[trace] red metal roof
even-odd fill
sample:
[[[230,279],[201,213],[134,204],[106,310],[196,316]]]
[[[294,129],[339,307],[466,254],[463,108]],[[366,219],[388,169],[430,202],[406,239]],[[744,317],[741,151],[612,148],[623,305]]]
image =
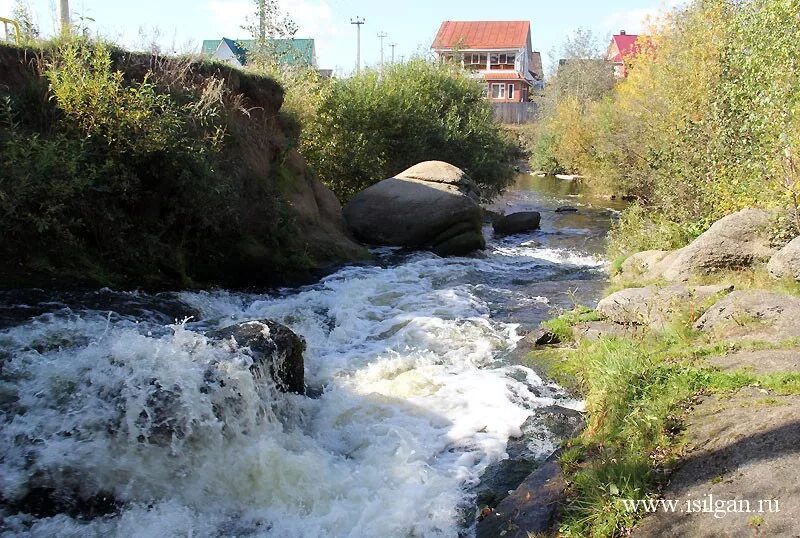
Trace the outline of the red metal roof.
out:
[[[609,59],[616,63],[622,63],[625,57],[628,57],[634,55],[638,52],[637,40],[639,36],[630,34],[617,34],[612,36],[612,40],[619,52]]]
[[[491,73],[493,72],[481,73],[482,77],[487,80],[525,80],[523,76],[518,73],[514,71],[508,71],[504,72],[499,72]]]
[[[451,49],[457,47],[463,49],[501,49],[522,48],[526,45],[530,32],[530,21],[443,21],[432,45],[432,49]]]

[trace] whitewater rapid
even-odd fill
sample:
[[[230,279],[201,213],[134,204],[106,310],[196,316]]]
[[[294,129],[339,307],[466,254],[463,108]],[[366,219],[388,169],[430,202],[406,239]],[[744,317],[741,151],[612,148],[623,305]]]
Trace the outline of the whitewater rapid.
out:
[[[591,252],[539,245],[523,235],[492,242],[486,255],[443,259],[428,253],[404,254],[383,250],[383,265],[345,268],[309,287],[266,295],[216,291],[180,294],[174,298],[195,313],[193,318],[165,324],[163,312],[121,312],[53,303],[52,310],[0,331],[0,409],[2,413],[0,484],[4,501],[18,499],[42,479],[85,495],[107,492],[123,503],[117,513],[87,519],[65,514],[38,517],[3,509],[2,536],[144,536],[399,537],[470,535],[474,515],[474,488],[487,466],[504,458],[506,445],[536,408],[551,405],[578,407],[558,386],[546,383],[529,368],[505,360],[520,338],[518,324],[495,320],[498,304],[532,305],[548,310],[550,298],[528,293],[517,281],[558,279],[571,275],[599,275],[603,261]],[[269,380],[256,381],[249,370],[251,357],[205,338],[206,331],[246,320],[268,318],[281,322],[306,339],[306,382],[316,397],[280,393]],[[544,434],[528,448],[544,457],[556,447]],[[166,427],[183,433],[159,444],[152,440]],[[115,293],[148,304],[148,295]],[[224,374],[225,381],[209,391],[207,385]]]

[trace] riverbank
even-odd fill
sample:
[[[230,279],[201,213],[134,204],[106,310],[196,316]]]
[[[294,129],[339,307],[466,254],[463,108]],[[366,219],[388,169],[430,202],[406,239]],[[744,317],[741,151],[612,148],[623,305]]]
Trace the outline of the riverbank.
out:
[[[760,251],[768,228],[739,214],[728,217],[678,253],[641,253],[617,265],[619,272],[596,309],[575,310],[544,324],[551,340],[561,339],[560,345],[541,347],[528,356],[529,363],[582,394],[586,402],[586,428],[581,435],[566,443],[559,459],[566,495],[556,516],[550,511],[549,531],[565,536],[677,536],[688,537],[734,535],[792,536],[797,527],[800,474],[797,470],[800,396],[800,289],[797,276],[777,278],[777,266],[792,258],[793,244]],[[674,512],[660,504],[650,516],[645,501],[676,501]],[[699,263],[701,252],[719,255],[713,264]],[[736,252],[744,258],[726,257],[724,252]],[[732,233],[719,234],[722,226]]]

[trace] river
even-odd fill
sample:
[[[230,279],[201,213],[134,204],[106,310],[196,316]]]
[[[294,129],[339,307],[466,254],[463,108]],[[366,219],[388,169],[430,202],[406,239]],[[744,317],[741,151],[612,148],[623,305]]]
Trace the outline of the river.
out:
[[[582,405],[521,363],[514,351],[522,333],[561,308],[597,300],[603,281],[602,243],[614,213],[611,202],[583,197],[571,182],[521,175],[515,186],[493,204],[506,212],[531,209],[543,212],[541,231],[495,239],[487,226],[487,250],[472,257],[442,259],[430,254],[379,248],[377,265],[344,268],[313,285],[266,294],[215,291],[157,294],[103,290],[55,294],[28,289],[0,294],[0,453],[1,535],[6,536],[201,536],[356,537],[469,536],[474,509],[474,488],[486,468],[504,457],[506,444],[535,409],[555,403],[572,409]],[[253,380],[248,360],[204,338],[204,331],[259,317],[281,321],[306,339],[306,381],[314,397],[280,393],[271,383]],[[44,489],[50,497],[106,495],[123,504],[108,513],[17,513],[12,504]],[[142,441],[165,425],[181,434],[162,444]],[[555,448],[551,439],[534,436],[528,449],[545,456]],[[224,369],[227,382],[208,392],[208,368]],[[577,207],[578,213],[555,213],[563,204]]]

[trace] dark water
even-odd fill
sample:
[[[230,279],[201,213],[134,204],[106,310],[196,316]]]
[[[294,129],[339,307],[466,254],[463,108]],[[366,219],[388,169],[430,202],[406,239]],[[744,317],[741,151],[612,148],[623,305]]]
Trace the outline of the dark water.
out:
[[[540,296],[548,298],[548,304],[530,304],[531,301],[496,303],[494,317],[510,319],[526,328],[537,325],[560,310],[572,308],[576,304],[593,305],[600,297],[606,276],[596,265],[591,263],[591,258],[604,254],[606,233],[626,203],[601,197],[586,195],[581,182],[557,179],[553,176],[538,177],[527,173],[518,175],[514,186],[487,208],[505,214],[521,211],[539,211],[542,216],[540,228],[520,243],[518,235],[493,241],[502,248],[522,246],[541,250],[545,256],[552,251],[563,256],[556,264],[533,271],[521,271],[513,275],[506,285],[520,296],[535,297]],[[556,212],[558,208],[574,207],[577,211]]]

